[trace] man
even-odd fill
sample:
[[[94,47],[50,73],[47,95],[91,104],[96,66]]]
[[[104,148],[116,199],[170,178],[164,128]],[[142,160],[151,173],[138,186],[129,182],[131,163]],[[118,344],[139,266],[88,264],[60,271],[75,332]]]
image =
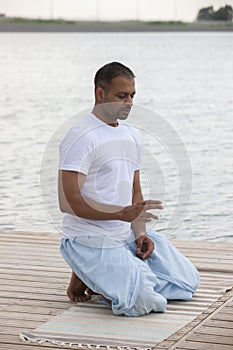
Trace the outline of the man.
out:
[[[95,104],[92,112],[69,131],[60,145],[59,188],[59,201],[61,211],[65,213],[63,221],[63,235],[61,243],[61,252],[73,271],[67,294],[72,301],[81,301],[88,300],[92,292],[100,294],[108,301],[114,313],[129,316],[139,316],[152,312],[165,312],[167,299],[191,299],[199,283],[199,276],[194,266],[161,235],[157,233],[146,233],[145,223],[158,217],[149,210],[164,208],[159,200],[144,201],[140,184],[141,147],[139,134],[133,127],[124,122],[131,110],[135,93],[135,76],[129,68],[117,62],[112,62],[100,68],[95,75]],[[84,293],[88,286],[89,295]]]

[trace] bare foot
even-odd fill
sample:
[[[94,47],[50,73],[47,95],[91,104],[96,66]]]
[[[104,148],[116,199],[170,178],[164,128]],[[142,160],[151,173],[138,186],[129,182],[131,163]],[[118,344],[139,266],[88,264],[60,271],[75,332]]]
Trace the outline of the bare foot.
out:
[[[78,277],[73,271],[72,274],[70,282],[68,287],[66,291],[68,297],[71,301],[76,302],[81,302],[86,301],[91,299],[91,296],[92,294],[90,289],[90,293],[86,294],[85,293],[87,287]]]
[[[101,295],[93,291],[89,288],[87,288],[85,292],[85,293],[91,297],[93,295]],[[112,301],[111,300],[106,298],[102,295],[101,296],[108,304],[112,305]]]
[[[90,296],[94,295],[98,295],[99,294],[93,291],[89,288],[87,287],[86,291],[85,289],[85,294]]]

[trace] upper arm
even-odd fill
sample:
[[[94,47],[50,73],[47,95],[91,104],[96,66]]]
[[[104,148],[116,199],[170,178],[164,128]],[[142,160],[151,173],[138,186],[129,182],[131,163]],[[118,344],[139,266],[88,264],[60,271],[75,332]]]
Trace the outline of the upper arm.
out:
[[[63,212],[73,213],[72,208],[71,210],[72,205],[77,199],[80,195],[80,191],[85,181],[86,177],[83,173],[72,171],[63,170],[59,170],[58,179],[58,194],[60,210]]]

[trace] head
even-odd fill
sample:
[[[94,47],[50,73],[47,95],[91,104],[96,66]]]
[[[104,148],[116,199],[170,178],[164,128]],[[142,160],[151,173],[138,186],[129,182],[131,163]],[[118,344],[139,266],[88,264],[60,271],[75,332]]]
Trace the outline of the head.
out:
[[[112,62],[105,65],[98,70],[95,76],[94,82],[95,84],[95,112],[98,111],[102,119],[104,118],[114,122],[118,119],[126,119],[130,112],[131,108],[133,104],[133,100],[135,93],[135,80],[134,82],[135,75],[129,68],[118,62]]]

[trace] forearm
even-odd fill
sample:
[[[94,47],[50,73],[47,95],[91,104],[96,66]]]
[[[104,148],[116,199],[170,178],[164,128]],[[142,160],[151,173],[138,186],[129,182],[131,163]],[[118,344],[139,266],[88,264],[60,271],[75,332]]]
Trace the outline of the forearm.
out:
[[[80,194],[76,195],[74,195],[72,199],[67,202],[64,210],[62,211],[64,212],[84,218],[92,220],[121,220],[121,211],[122,207],[114,205],[108,205],[96,202],[88,198],[84,197]]]
[[[140,221],[140,222],[136,220],[134,220],[131,224],[131,228],[134,233],[135,237],[135,239],[138,239],[139,238],[146,233],[146,226],[144,222]]]
[[[131,224],[131,228],[135,235],[135,239],[137,239],[146,233],[146,223],[141,220],[137,220],[136,218]],[[143,196],[141,191],[136,191],[138,192],[134,192],[132,200],[133,203],[136,203],[143,200]]]
[[[80,173],[69,171],[59,171],[58,186],[59,207],[62,212],[67,213],[91,220],[119,220],[127,222],[132,222],[139,217],[143,213],[143,221],[148,221],[148,218],[152,218],[154,215],[146,211],[152,209],[157,208],[160,202],[152,200],[148,201],[140,201],[142,195],[136,193],[136,188],[140,186],[134,186],[133,204],[123,207],[115,205],[107,205],[102,203],[98,203],[88,198],[82,197],[81,189],[86,179],[86,175]],[[139,173],[135,172],[137,177]]]

